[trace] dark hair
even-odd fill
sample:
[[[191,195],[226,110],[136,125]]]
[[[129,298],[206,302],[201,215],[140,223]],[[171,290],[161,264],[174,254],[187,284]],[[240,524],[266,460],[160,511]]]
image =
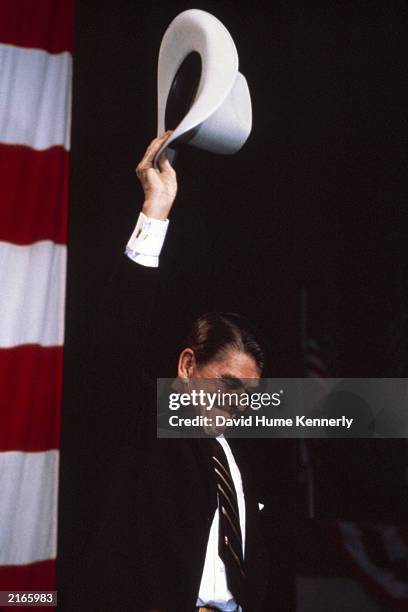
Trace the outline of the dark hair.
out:
[[[235,349],[252,357],[258,367],[262,371],[264,367],[264,353],[253,329],[243,316],[233,313],[210,312],[201,316],[195,320],[183,346],[193,349],[197,365],[202,366],[219,357],[229,349]]]

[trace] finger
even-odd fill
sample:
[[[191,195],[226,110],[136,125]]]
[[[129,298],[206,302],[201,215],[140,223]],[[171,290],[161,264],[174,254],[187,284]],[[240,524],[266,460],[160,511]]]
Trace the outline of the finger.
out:
[[[162,134],[158,136],[158,139],[162,140],[163,138],[164,142],[173,132],[173,130],[166,130],[166,131],[162,133]]]
[[[168,174],[175,174],[175,171],[169,160],[164,152],[160,157],[158,161],[159,168],[161,173]]]
[[[158,166],[160,170],[162,170],[164,165],[164,163],[167,159],[167,153],[165,149],[159,156],[158,159]]]
[[[168,139],[172,132],[173,131],[169,130],[157,137],[152,140],[146,150],[146,152],[149,151],[149,152],[160,145],[160,146]]]
[[[152,140],[150,144],[147,148],[143,158],[140,164],[150,166],[152,163],[154,158],[161,147],[166,141],[170,136],[172,132],[171,131],[167,131],[160,136]]]
[[[169,137],[173,131],[169,130],[158,137],[152,140],[145,152],[144,156],[137,166],[135,170],[137,177],[141,180],[141,175],[149,168],[153,167],[153,161],[155,156],[160,148]]]

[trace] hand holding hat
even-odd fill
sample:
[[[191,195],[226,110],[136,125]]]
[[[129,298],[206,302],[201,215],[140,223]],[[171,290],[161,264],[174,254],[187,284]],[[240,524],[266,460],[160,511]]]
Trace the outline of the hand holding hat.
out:
[[[171,135],[171,131],[168,131],[151,141],[142,159],[136,168],[136,174],[142,186],[145,197],[143,208],[144,215],[154,219],[165,220],[168,216],[177,193],[177,181],[176,174],[166,156],[165,152],[160,155],[158,161],[158,169],[153,167],[153,161],[157,156],[158,152],[163,146]]]

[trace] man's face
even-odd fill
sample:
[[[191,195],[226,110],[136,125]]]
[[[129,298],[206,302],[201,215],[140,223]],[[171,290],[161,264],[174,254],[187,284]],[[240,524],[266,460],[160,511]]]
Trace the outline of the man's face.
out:
[[[208,393],[214,393],[219,390],[224,393],[236,395],[242,393],[247,392],[257,386],[261,373],[254,359],[249,355],[234,349],[229,349],[218,358],[200,367],[193,360],[193,365],[189,370],[189,377],[191,389],[204,390]],[[227,418],[242,413],[245,409],[236,405],[220,405],[214,404],[208,412],[208,405],[200,405],[197,412],[203,416],[211,416],[213,425],[204,428],[208,435],[220,435],[226,427],[215,426],[215,417],[220,416]]]

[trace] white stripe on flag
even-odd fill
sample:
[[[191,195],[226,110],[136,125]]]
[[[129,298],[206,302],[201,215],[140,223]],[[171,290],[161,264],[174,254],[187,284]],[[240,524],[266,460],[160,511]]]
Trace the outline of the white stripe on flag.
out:
[[[52,559],[56,558],[56,545],[57,519],[55,510],[57,502],[59,451],[54,450],[38,453],[24,453],[16,451],[0,453],[0,565],[13,565],[26,564],[41,560]]]
[[[10,45],[0,44],[0,141],[7,144],[25,145],[41,150],[61,144],[68,150],[70,145],[71,81],[72,67],[72,55],[67,52],[53,54],[40,50],[20,48]]]
[[[66,245],[57,245],[50,241],[40,241],[28,246],[22,246],[0,241],[0,347],[7,348],[23,344],[39,344],[45,346],[58,346],[63,344],[64,336],[64,316],[66,269]]]

